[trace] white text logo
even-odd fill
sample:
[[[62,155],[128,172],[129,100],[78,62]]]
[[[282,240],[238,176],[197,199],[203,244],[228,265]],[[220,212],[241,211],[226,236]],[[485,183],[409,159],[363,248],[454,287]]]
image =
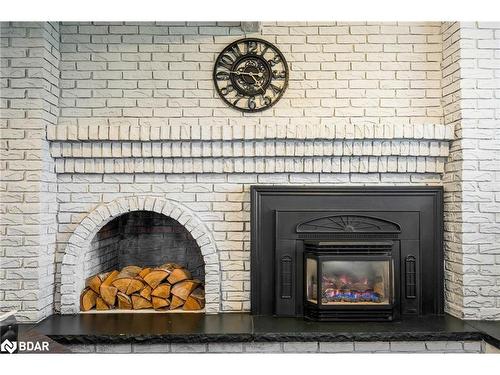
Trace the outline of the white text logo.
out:
[[[0,351],[5,352],[14,353],[18,347],[20,352],[38,352],[49,351],[49,342],[44,341],[40,342],[23,341],[15,342],[17,341],[12,342],[7,339],[2,342],[0,347]]]

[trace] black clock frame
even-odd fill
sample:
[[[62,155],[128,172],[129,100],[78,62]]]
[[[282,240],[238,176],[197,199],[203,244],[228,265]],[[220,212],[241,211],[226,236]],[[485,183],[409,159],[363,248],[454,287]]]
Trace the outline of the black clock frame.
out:
[[[242,38],[231,43],[222,50],[216,58],[212,77],[217,92],[221,99],[231,107],[240,111],[250,113],[260,112],[270,108],[276,104],[281,98],[288,87],[289,71],[287,62],[281,51],[273,44],[263,39],[257,38]],[[222,94],[221,90],[217,84],[217,63],[227,52],[231,50],[233,46],[237,45],[244,42],[251,42],[262,43],[270,47],[280,58],[283,63],[285,75],[284,83],[280,92],[269,105],[254,109],[237,107]],[[252,54],[246,54],[236,59],[231,66],[237,66],[241,60],[248,58]],[[259,58],[265,64],[268,71],[272,73],[272,68],[266,60],[257,54],[255,57]],[[230,76],[229,80],[233,83],[233,78]],[[272,83],[272,78],[270,78],[268,85]],[[244,95],[248,98],[255,95]],[[237,90],[236,85],[232,86]]]

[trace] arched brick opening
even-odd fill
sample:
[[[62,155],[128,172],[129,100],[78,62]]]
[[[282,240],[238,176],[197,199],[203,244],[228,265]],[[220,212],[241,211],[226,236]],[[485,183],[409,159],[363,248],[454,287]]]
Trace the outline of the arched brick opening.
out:
[[[99,230],[112,220],[123,214],[135,211],[150,211],[170,217],[185,227],[199,247],[205,263],[205,287],[206,299],[205,312],[210,313],[220,312],[220,271],[219,258],[214,241],[207,228],[196,216],[193,212],[181,204],[172,200],[155,197],[146,197],[135,196],[121,198],[100,206],[90,213],[77,227],[71,236],[65,250],[61,267],[61,314],[79,313],[79,297],[85,281],[84,270],[84,263],[85,255],[90,249],[91,241]]]

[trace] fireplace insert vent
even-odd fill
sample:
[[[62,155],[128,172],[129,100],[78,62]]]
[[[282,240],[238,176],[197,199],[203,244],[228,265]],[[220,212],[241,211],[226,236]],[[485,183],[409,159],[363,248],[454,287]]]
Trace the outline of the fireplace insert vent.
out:
[[[392,242],[329,242],[326,241],[320,242],[305,243],[305,250],[312,251],[321,252],[323,251],[331,254],[348,255],[388,255],[392,250],[393,245]]]
[[[375,321],[373,322],[382,321],[393,321],[392,312],[392,307],[388,307],[387,309],[366,311],[364,310],[345,310],[331,311],[333,310],[325,311],[312,308],[309,306],[305,306],[305,311],[304,311],[306,319],[310,320],[329,321]]]
[[[413,256],[407,256],[405,260],[405,277],[406,283],[405,287],[406,293],[406,298],[411,299],[415,299],[417,294],[416,275],[416,258]]]
[[[285,256],[281,258],[281,273],[280,271],[281,277],[280,282],[281,298],[288,299],[292,298],[292,258],[289,256]]]
[[[385,234],[375,233],[336,233],[332,234],[324,233],[298,233],[297,236],[298,239],[307,240],[349,240],[372,239],[398,239],[398,234],[389,233]]]

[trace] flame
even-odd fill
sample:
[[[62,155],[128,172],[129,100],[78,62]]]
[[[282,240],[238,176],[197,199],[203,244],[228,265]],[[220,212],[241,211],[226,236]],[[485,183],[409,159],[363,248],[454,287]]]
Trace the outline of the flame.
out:
[[[351,282],[350,278],[346,275],[341,275],[339,279],[342,283],[347,284],[351,283]]]

